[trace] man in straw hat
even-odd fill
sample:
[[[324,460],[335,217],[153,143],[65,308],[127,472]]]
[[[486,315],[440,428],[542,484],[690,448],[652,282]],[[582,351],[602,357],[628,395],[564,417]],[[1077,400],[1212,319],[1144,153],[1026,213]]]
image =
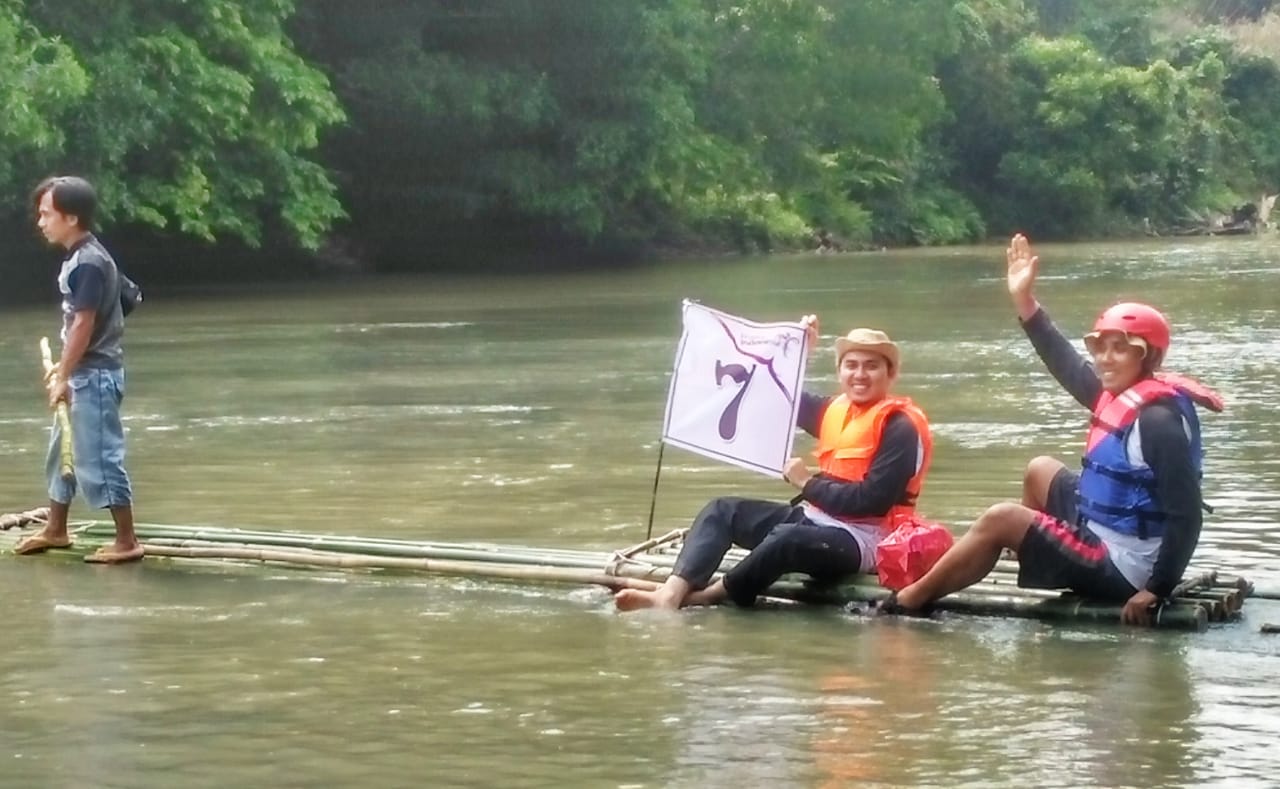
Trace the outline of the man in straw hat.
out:
[[[893,595],[881,608],[894,614],[919,610],[931,601],[979,581],[991,572],[1004,548],[1017,551],[1020,587],[1067,588],[1087,597],[1123,603],[1121,620],[1133,624],[1148,624],[1154,606],[1177,586],[1196,546],[1202,525],[1200,479],[1202,451],[1196,404],[1220,411],[1223,403],[1215,393],[1189,378],[1159,371],[1172,335],[1166,316],[1149,305],[1132,302],[1119,303],[1103,311],[1085,338],[1088,360],[1056,328],[1032,293],[1039,263],[1025,236],[1015,235],[1006,253],[1008,289],[1027,335],[1051,373],[1078,402],[1093,412],[1081,474],[1050,457],[1033,458],[1024,475],[1022,502],[995,504],[982,514],[962,539],[922,578]]]
[[[930,462],[932,443],[926,416],[910,399],[889,395],[900,371],[899,347],[882,331],[860,327],[835,341],[835,359],[840,392],[830,398],[803,392],[796,424],[817,438],[818,474],[811,472],[803,459],[794,456],[786,465],[783,477],[801,493],[790,503],[731,497],[714,498],[697,516],[669,577],[658,591],[622,590],[614,598],[620,610],[715,604],[727,599],[746,607],[785,573],[806,573],[821,582],[833,582],[852,573],[875,571],[875,547],[899,518],[912,512]],[[748,556],[714,583],[709,583],[732,544],[751,550]],[[811,314],[803,318],[811,350],[818,338],[818,319]]]

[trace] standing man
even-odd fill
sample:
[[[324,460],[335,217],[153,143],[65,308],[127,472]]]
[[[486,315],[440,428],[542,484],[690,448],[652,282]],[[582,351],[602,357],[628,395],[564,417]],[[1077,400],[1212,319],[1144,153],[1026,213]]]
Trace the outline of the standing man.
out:
[[[978,582],[992,570],[1004,548],[1016,551],[1019,565],[1018,586],[1050,589],[1067,588],[1083,596],[1122,604],[1122,622],[1148,625],[1154,607],[1173,592],[1194,553],[1202,528],[1201,469],[1203,451],[1196,405],[1222,411],[1222,401],[1215,393],[1190,379],[1159,370],[1170,346],[1171,328],[1163,313],[1144,303],[1120,303],[1105,310],[1085,337],[1087,359],[1055,327],[1033,293],[1039,265],[1027,239],[1019,233],[1006,251],[1008,288],[1022,326],[1048,370],[1079,403],[1093,412],[1080,474],[1051,457],[1032,459],[1024,476],[1022,502],[992,505],[923,578],[893,595],[881,608],[893,614],[920,610],[931,601]]]
[[[55,418],[46,466],[50,504],[49,521],[41,531],[22,540],[15,548],[17,554],[32,554],[71,545],[67,529],[68,509],[78,487],[93,509],[109,509],[116,526],[115,542],[85,557],[86,562],[111,564],[140,560],[144,552],[134,533],[131,483],[124,466],[125,444],[119,409],[125,387],[122,342],[124,327],[120,274],[113,259],[92,232],[97,203],[96,191],[88,181],[78,177],[57,177],[44,180],[32,194],[40,230],[49,242],[67,251],[57,282],[62,298],[63,327],[61,333],[62,349],[59,361],[47,375],[48,402],[51,409],[64,400],[68,405],[75,459],[74,477],[62,478],[59,467],[59,445],[64,438]]]
[[[783,477],[801,493],[793,504],[724,496],[711,501],[695,519],[670,576],[658,591],[622,590],[614,596],[619,610],[710,605],[728,599],[741,606],[749,606],[785,573],[806,573],[820,582],[833,582],[856,572],[875,572],[876,544],[894,528],[898,519],[913,512],[931,459],[932,441],[926,416],[910,399],[889,394],[899,374],[899,348],[882,331],[862,328],[836,340],[834,354],[841,393],[830,398],[803,392],[796,424],[818,439],[819,474],[812,473],[801,458],[789,459]],[[707,586],[730,547],[735,544],[751,552],[721,579]],[[803,319],[812,349],[818,337],[818,319],[811,314]]]

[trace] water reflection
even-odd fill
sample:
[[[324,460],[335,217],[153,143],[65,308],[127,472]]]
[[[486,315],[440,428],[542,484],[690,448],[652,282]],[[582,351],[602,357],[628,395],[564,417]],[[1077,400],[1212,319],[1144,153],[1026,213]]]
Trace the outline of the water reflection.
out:
[[[17,770],[5,779],[21,781],[24,774],[36,786],[56,777],[56,783],[69,786],[128,785],[138,781],[132,752],[137,748],[145,714],[139,701],[146,693],[147,678],[137,670],[136,658],[145,648],[146,635],[139,619],[147,615],[145,584],[139,568],[92,568],[95,587],[90,595],[87,589],[69,589],[65,583],[68,562],[56,559],[25,574],[29,598],[23,610],[30,618],[14,640],[23,659],[6,668],[3,689],[17,701],[12,707],[12,723],[4,728]]]
[[[818,676],[820,727],[812,739],[817,785],[827,788],[894,784],[904,779],[904,765],[919,763],[921,757],[934,758],[943,744],[934,742],[938,698],[937,665],[928,659],[928,635],[918,623],[881,622],[874,633],[866,632],[851,645],[852,660],[836,664]]]
[[[1197,713],[1184,656],[1158,640],[1072,633],[1035,626],[975,634],[972,629],[916,627],[892,627],[859,642],[872,663],[863,672],[833,671],[822,680],[822,700],[829,723],[815,742],[821,776],[827,786],[928,784],[953,785],[960,783],[1056,786],[1182,785],[1193,779],[1193,750],[1199,738],[1194,721]],[[947,653],[966,655],[963,661],[946,661]]]

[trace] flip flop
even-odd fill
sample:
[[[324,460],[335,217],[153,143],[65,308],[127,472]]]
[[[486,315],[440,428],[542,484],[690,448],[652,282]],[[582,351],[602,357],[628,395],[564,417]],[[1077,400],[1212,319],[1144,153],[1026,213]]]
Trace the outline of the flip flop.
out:
[[[58,542],[53,541],[41,533],[37,533],[21,539],[15,546],[13,552],[19,555],[29,555],[42,553],[48,550],[69,548],[73,543],[69,540]]]
[[[114,551],[105,547],[85,556],[83,560],[87,563],[110,564],[118,564],[139,561],[144,557],[144,549],[140,544],[127,551]]]

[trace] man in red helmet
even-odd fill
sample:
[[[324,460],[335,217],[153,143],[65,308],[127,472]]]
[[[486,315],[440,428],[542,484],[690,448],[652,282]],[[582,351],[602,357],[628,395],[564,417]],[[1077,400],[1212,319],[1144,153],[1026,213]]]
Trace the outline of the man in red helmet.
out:
[[[1157,309],[1138,303],[1120,303],[1103,312],[1084,341],[1093,361],[1089,361],[1057,330],[1032,293],[1039,262],[1020,233],[1007,249],[1007,285],[1025,331],[1050,372],[1076,400],[1094,412],[1080,475],[1050,456],[1033,458],[1024,475],[1022,502],[996,504],[981,515],[968,532],[923,578],[890,597],[883,607],[887,613],[919,611],[931,601],[974,584],[989,573],[1006,547],[1018,553],[1020,587],[1068,588],[1086,597],[1124,603],[1121,618],[1125,623],[1149,625],[1152,607],[1168,596],[1181,579],[1198,541],[1202,523],[1200,481],[1202,450],[1195,403],[1220,411],[1223,404],[1216,394],[1188,378],[1157,372],[1170,344],[1170,325]]]

